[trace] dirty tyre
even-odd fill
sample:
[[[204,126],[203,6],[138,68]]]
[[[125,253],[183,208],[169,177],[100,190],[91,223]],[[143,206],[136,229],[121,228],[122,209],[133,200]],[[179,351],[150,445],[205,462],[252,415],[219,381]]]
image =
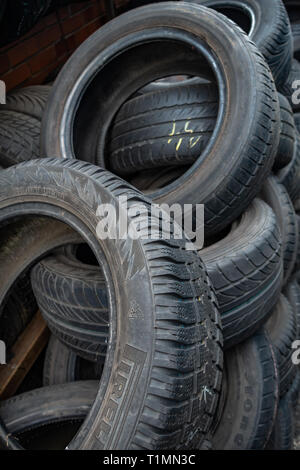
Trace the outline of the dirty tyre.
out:
[[[216,124],[218,112],[218,91],[216,86],[211,84],[196,84],[183,86],[171,86],[136,97],[126,102],[115,117],[109,138],[108,147],[108,159],[110,169],[117,174],[126,175],[140,170],[171,166],[176,166],[192,164],[204,151],[211,137]]]
[[[51,426],[52,430],[56,424],[58,428],[65,423],[78,423],[78,428],[89,412],[97,395],[98,385],[98,381],[81,381],[75,383],[45,387],[24,393],[13,397],[0,403],[0,417],[5,424],[9,432],[21,440],[24,435],[29,432],[42,434],[47,426]]]
[[[7,222],[25,213],[60,218],[77,231],[92,250],[101,266],[109,291],[110,334],[107,353],[98,398],[79,432],[70,444],[69,448],[92,449],[102,448],[135,449],[194,448],[202,443],[210,429],[218,398],[222,375],[222,359],[220,319],[213,289],[203,264],[197,252],[186,250],[186,240],[156,240],[128,238],[124,240],[99,238],[96,233],[99,221],[96,213],[103,198],[115,206],[118,202],[118,196],[125,192],[128,198],[128,210],[139,201],[149,207],[149,201],[130,186],[110,173],[86,163],[73,160],[44,159],[33,162],[26,162],[0,173],[0,225],[3,220]],[[117,415],[111,424],[117,426],[118,432],[102,433],[103,417],[114,389],[111,385],[122,378],[118,374],[125,367],[127,372],[134,371],[134,384],[128,377],[126,390],[131,390],[131,395],[119,395]],[[0,268],[5,269],[5,281],[1,284],[0,303],[10,286],[9,280],[15,273],[14,263],[9,263],[4,253],[0,253]],[[196,415],[187,415],[186,411],[192,402],[197,409]],[[130,418],[133,408],[136,419],[134,424]],[[150,214],[146,213],[145,223],[148,228]],[[5,439],[9,446],[12,441],[6,433]],[[199,389],[191,386],[199,383]]]
[[[15,90],[8,94],[6,100],[6,105],[1,106],[1,110],[7,110],[25,114],[41,121],[43,114],[47,101],[51,88],[51,86],[43,85],[37,85],[35,86],[30,86],[23,88]]]
[[[109,332],[109,318],[107,292],[105,280],[100,267],[86,264],[77,259],[75,253],[70,253],[48,257],[36,265],[31,272],[31,281],[34,294],[40,309],[52,333],[81,357],[95,362],[101,357],[105,358]]]
[[[2,111],[0,108],[0,162],[1,166],[6,167],[28,160],[39,158],[40,134],[40,121],[34,118],[12,111]]]
[[[276,218],[274,213],[270,207],[260,199],[256,198],[227,236],[218,242],[200,251],[202,258],[207,266],[208,272],[215,289],[221,314],[224,340],[224,346],[228,348],[241,342],[250,336],[265,322],[278,299],[281,291],[283,269],[281,255],[281,237]]]
[[[226,352],[224,374],[226,382],[226,394],[219,422],[212,438],[213,449],[220,450],[254,450],[263,449],[268,441],[275,421],[278,398],[278,381],[276,367],[273,356],[272,347],[266,335],[260,330],[253,337]]]
[[[234,21],[244,30],[249,33],[249,38],[255,43],[267,62],[272,72],[275,82],[278,87],[286,82],[291,66],[293,54],[293,40],[289,18],[282,0],[266,0],[262,1],[258,0],[196,0],[195,3],[216,9],[220,13]],[[188,0],[189,3],[194,0]]]
[[[44,155],[65,158],[73,157],[93,162],[103,167],[110,163],[104,158],[109,129],[116,114],[125,101],[144,85],[166,74],[173,75],[179,72],[196,76],[202,68],[203,58],[199,53],[199,35],[201,35],[201,47],[209,44],[208,61],[213,61],[221,73],[218,77],[218,90],[222,104],[218,117],[218,125],[204,153],[181,178],[164,188],[151,194],[151,198],[157,203],[205,204],[205,228],[207,236],[219,232],[237,218],[248,206],[258,193],[274,162],[279,140],[279,103],[272,75],[265,61],[255,45],[248,38],[232,21],[203,6],[168,2],[163,4],[146,6],[122,15],[90,36],[75,52],[61,71],[53,87],[45,112],[42,125],[42,151]],[[193,39],[193,49],[187,54],[182,41],[176,51],[163,41],[164,46],[159,48],[151,42],[154,37],[178,37],[178,33],[189,42]],[[102,80],[104,94],[97,87],[97,107],[87,130],[86,117],[91,109],[95,109],[93,87],[85,88],[95,74]],[[92,71],[88,64],[100,64],[109,59],[107,46],[117,49],[118,63],[110,64],[114,69],[114,76],[105,67]],[[149,35],[147,45],[143,45],[131,55],[119,50],[116,42],[120,39],[129,46],[133,41],[140,43],[144,41],[145,35]],[[77,137],[72,145],[72,135]],[[244,109],[250,110],[247,117]],[[234,54],[231,44],[235,43]],[[216,78],[210,74],[211,80]]]
[[[268,177],[261,194],[262,199],[272,208],[276,216],[276,219],[280,229],[282,240],[282,251],[284,271],[283,284],[287,282],[294,268],[297,259],[298,245],[298,223],[296,214],[291,200],[287,191],[283,185],[279,183],[275,177]]]

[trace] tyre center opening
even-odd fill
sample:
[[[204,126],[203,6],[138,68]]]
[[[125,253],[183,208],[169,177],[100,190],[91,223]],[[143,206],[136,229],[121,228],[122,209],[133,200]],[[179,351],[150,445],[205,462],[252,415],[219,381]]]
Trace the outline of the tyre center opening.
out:
[[[220,94],[220,77],[222,73],[216,58],[202,43],[198,49],[188,43],[172,40],[150,41],[131,47],[115,56],[111,60],[95,73],[92,81],[88,81],[88,76],[81,79],[90,83],[86,88],[82,83],[77,86],[84,90],[73,120],[73,137],[72,148],[76,158],[90,161],[115,173],[149,196],[158,190],[163,190],[188,173],[193,164],[200,165],[202,159],[215,138],[220,120],[221,110],[219,106]],[[135,170],[124,167],[124,171],[115,168],[112,161],[120,151],[130,163],[131,155],[126,156],[126,152],[133,150],[137,159],[137,153],[150,155],[152,143],[160,146],[162,158],[159,165],[155,162],[150,162],[149,167],[140,171],[134,162]],[[147,105],[147,109],[137,111],[138,128],[131,132],[130,121],[126,117],[126,108],[147,99],[147,95],[153,98],[154,108]],[[190,88],[188,96],[182,99],[182,104],[164,102],[163,90],[175,86],[180,97],[180,86],[187,84]],[[146,142],[140,136],[147,127],[147,113],[155,114],[157,121],[148,129],[149,137]],[[173,111],[177,114],[171,121],[163,117],[164,111]],[[116,136],[112,130],[117,129],[120,120],[120,133]],[[199,108],[207,106],[203,114]],[[161,95],[162,102],[157,104]],[[90,118],[87,126],[88,114]],[[121,149],[125,147],[125,154]],[[177,157],[172,160],[173,154]]]
[[[51,311],[43,308],[50,299],[49,292],[44,292],[46,304],[41,304],[34,286],[32,272],[36,266],[45,263],[50,266],[54,259],[59,262],[62,256],[62,263],[70,261],[69,268],[70,277],[74,280],[73,293],[67,283],[56,287],[67,303],[61,307],[63,312],[69,300],[74,306],[74,300],[78,299],[78,305],[82,305],[82,299],[86,298],[86,309],[84,321],[90,321],[92,337],[85,340],[94,343],[95,348],[91,347],[91,356],[76,355],[76,344],[65,343],[66,338],[63,333],[60,340],[65,353],[74,357],[68,361],[68,368],[72,368],[72,376],[74,381],[95,381],[105,394],[107,383],[106,379],[102,385],[102,378],[108,356],[110,364],[107,366],[106,377],[110,376],[110,369],[114,358],[116,335],[110,332],[113,322],[112,315],[116,313],[113,307],[115,294],[111,276],[107,269],[104,252],[98,243],[97,252],[82,238],[82,242],[63,244],[55,238],[54,247],[38,253],[29,262],[27,257],[16,279],[10,286],[1,305],[0,320],[1,338],[6,346],[6,357],[7,363],[15,355],[14,346],[17,339],[22,333],[41,313],[51,332],[51,322],[48,317]],[[85,421],[86,415],[77,417],[64,418],[60,415],[53,419],[49,413],[42,422],[33,424],[31,428],[12,433],[25,448],[35,450],[43,449],[62,450],[72,441]],[[33,389],[39,389],[45,386],[45,356],[51,344],[46,337],[46,346],[43,346],[36,359],[31,377],[21,380],[15,394],[20,394]],[[12,222],[6,225],[3,230],[18,233],[24,225],[39,222],[46,224],[49,220],[58,226],[62,232],[64,227],[70,231],[70,225],[55,218],[37,215],[23,215],[20,219],[16,216]],[[97,290],[98,286],[95,282],[94,297],[90,297],[82,290],[90,285],[85,273],[92,272],[92,277],[103,284],[102,293]],[[52,371],[55,376],[55,369],[62,364],[54,364],[57,358],[53,358]],[[48,351],[48,358],[51,358],[51,351]],[[71,373],[66,367],[65,373]],[[40,233],[41,238],[46,234]],[[53,278],[49,285],[53,285]],[[110,345],[110,352],[106,351]],[[116,327],[112,328],[116,333]],[[113,337],[110,341],[110,333]],[[93,318],[88,317],[92,314]]]

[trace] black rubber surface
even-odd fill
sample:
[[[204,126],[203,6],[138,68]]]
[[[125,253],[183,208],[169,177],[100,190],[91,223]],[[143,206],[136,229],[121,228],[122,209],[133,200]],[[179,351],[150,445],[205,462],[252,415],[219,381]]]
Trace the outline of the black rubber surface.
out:
[[[21,394],[4,401],[0,402],[0,417],[4,422],[9,432],[15,436],[22,442],[26,437],[28,442],[28,433],[38,433],[42,440],[45,428],[56,425],[57,429],[64,423],[73,422],[82,422],[88,413],[96,397],[98,386],[98,381],[81,381],[60,385],[56,385],[49,387],[45,387]]]
[[[282,0],[199,0],[195,0],[195,3],[213,8],[238,24],[244,31],[248,33],[250,38],[257,46],[262,53],[270,68],[277,86],[278,87],[286,82],[291,66],[293,50],[293,43],[290,22]],[[186,0],[189,2],[194,2],[194,0]]]
[[[83,263],[71,252],[45,258],[31,270],[31,282],[36,299],[43,316],[54,335],[81,357],[96,362],[101,356],[105,358],[109,332],[109,316],[107,292],[105,279],[99,267]]]
[[[297,325],[296,316],[291,304],[289,302],[285,296],[281,295],[279,300],[269,319],[265,325],[265,328],[269,336],[274,349],[277,364],[279,373],[280,393],[280,397],[283,397],[289,389],[295,377],[297,370],[292,361],[292,352],[293,354],[292,344],[297,338]]]
[[[115,19],[90,36],[76,51],[62,69],[53,87],[44,115],[42,129],[42,152],[47,156],[74,157],[108,167],[110,162],[105,159],[106,143],[113,119],[124,102],[145,84],[163,76],[181,73],[197,76],[197,71],[205,70],[210,80],[216,80],[213,70],[218,71],[218,89],[223,104],[219,117],[218,126],[206,150],[183,177],[165,188],[152,194],[155,203],[205,203],[205,228],[208,236],[219,232],[242,214],[260,190],[273,165],[279,141],[280,128],[278,97],[270,70],[254,43],[230,20],[211,9],[193,4],[167,2],[159,5],[152,5],[133,10]],[[208,58],[214,66],[210,67],[199,51],[200,42],[202,49],[209,44]],[[100,64],[108,61],[110,65],[94,70],[91,77],[89,64]],[[119,49],[120,41],[128,46],[127,52]],[[170,34],[178,42],[177,47],[170,41]],[[133,39],[138,46],[130,49],[129,44]],[[193,48],[183,45],[192,40]],[[145,44],[145,34],[150,36]],[[89,126],[86,125],[88,115]]]
[[[274,169],[277,170],[289,164],[293,157],[295,143],[296,137],[296,131],[294,118],[292,109],[287,98],[280,93],[279,92],[280,112],[281,128],[279,145],[274,165]]]
[[[145,169],[192,164],[204,151],[211,137],[216,124],[218,112],[218,90],[216,85],[196,84],[190,85],[175,85],[147,93],[127,101],[121,108],[114,120],[108,144],[108,159],[110,169],[117,174],[124,175]]]
[[[278,380],[276,366],[271,345],[265,333],[260,330],[256,334],[240,345],[227,351],[225,355],[226,396],[222,404],[222,413],[220,410],[220,420],[216,428],[212,441],[213,449],[220,450],[253,450],[263,449],[269,439],[276,417],[278,397]]]
[[[154,240],[146,238],[130,239],[99,239],[96,234],[99,220],[95,213],[104,199],[116,205],[119,196],[125,193],[128,197],[128,210],[139,202],[149,207],[149,203],[141,194],[113,175],[90,164],[73,160],[42,159],[32,162],[27,162],[0,172],[0,224],[29,213],[52,216],[62,220],[77,229],[89,244],[102,268],[108,287],[110,303],[110,342],[97,400],[70,448],[109,448],[136,449],[193,448],[201,445],[209,431],[217,404],[222,376],[222,339],[219,314],[214,292],[204,266],[197,252],[186,250],[186,239]],[[19,252],[23,253],[21,268],[11,261],[12,254],[0,250],[0,275],[3,280],[0,286],[0,303],[10,287],[12,280],[41,257],[35,255],[38,239],[38,230],[35,241],[32,237],[17,240],[13,250],[13,255],[17,260]],[[118,379],[120,363],[123,372],[123,363],[127,373],[134,370],[134,385],[128,377],[126,390],[131,390],[131,394],[119,397],[117,414],[113,422],[117,432],[100,435],[103,413],[114,395],[114,385]],[[1,438],[8,447],[11,441],[2,426]],[[144,222],[148,227],[150,215],[146,213]]]
[[[299,245],[298,234],[298,223],[297,218],[293,204],[285,187],[281,184],[278,181],[275,177],[269,177],[264,186],[261,195],[263,199],[274,211],[281,234],[282,240],[282,251],[284,271],[283,285],[287,282],[294,268],[296,262]]]
[[[51,335],[47,348],[45,358],[43,372],[43,384],[46,386],[78,381],[79,380],[99,380],[103,370],[104,363],[102,360],[95,364],[95,363],[81,358],[68,347],[65,345],[53,335]]]
[[[6,101],[6,105],[1,106],[0,110],[9,110],[28,115],[37,119],[41,121],[43,114],[47,101],[51,88],[51,86],[43,85],[36,85],[34,86],[30,86],[12,91],[12,92],[7,94]]]
[[[1,166],[6,167],[28,160],[39,158],[40,154],[40,121],[35,118],[23,114],[18,112],[9,111],[5,111],[0,108],[0,162]]]
[[[282,241],[275,214],[265,202],[257,198],[233,227],[226,237],[199,252],[206,265],[216,292],[221,314],[225,347],[227,348],[241,342],[251,335],[264,323],[278,299],[281,290],[283,270],[281,250]]]
[[[300,192],[300,183],[299,185],[300,179],[300,136],[298,132],[296,138],[296,143],[295,147],[292,161],[287,166],[280,170],[277,174],[280,183],[281,183],[285,186],[289,194],[292,201],[294,201],[299,198]]]

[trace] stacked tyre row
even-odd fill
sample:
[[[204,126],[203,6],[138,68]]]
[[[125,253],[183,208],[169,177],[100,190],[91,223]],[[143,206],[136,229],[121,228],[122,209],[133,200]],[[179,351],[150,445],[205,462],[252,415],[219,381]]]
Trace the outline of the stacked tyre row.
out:
[[[293,8],[279,0],[200,0],[191,2],[170,2],[134,9],[102,27],[78,48],[58,75],[53,87],[33,87],[13,92],[0,110],[0,183],[0,208],[1,232],[0,266],[1,338],[11,347],[38,307],[52,332],[44,362],[43,387],[5,400],[0,405],[2,446],[19,449],[30,430],[75,422],[69,449],[290,449],[299,439],[299,406],[300,375],[295,357],[300,325],[299,253],[300,147],[298,108],[294,85],[297,78],[297,25]],[[196,204],[204,204],[204,246],[188,250],[190,233],[176,238],[177,221],[171,220],[171,237],[165,238],[160,219],[151,212],[152,203],[172,206],[190,204],[197,233]],[[119,209],[133,224],[140,237],[123,239],[97,238],[98,208],[104,203],[116,207],[120,196],[127,198],[127,206]],[[147,209],[140,224],[136,223],[135,209],[142,203]],[[154,222],[157,237],[143,237],[144,231]]]

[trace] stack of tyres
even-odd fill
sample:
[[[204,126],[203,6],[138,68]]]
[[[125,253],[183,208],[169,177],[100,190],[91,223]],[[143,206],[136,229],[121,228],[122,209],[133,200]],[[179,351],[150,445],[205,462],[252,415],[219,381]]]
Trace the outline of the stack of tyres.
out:
[[[293,352],[300,330],[299,246],[300,176],[300,138],[293,84],[298,71],[296,29],[289,2],[278,0],[197,0],[150,5],[129,11],[98,30],[74,52],[51,87],[33,87],[13,92],[0,113],[0,208],[0,270],[1,336],[13,343],[24,327],[22,308],[30,319],[38,306],[51,332],[44,363],[43,388],[19,395],[18,409],[13,411],[14,396],[0,403],[0,437],[4,446],[14,449],[26,446],[26,429],[48,425],[37,405],[49,400],[49,421],[60,415],[67,421],[77,405],[80,430],[67,444],[69,449],[119,449],[146,450],[211,448],[216,449],[289,449],[299,441],[299,400],[300,376]],[[187,225],[177,238],[178,222],[170,219],[171,232],[167,238],[159,216],[153,215],[152,206],[160,204],[170,207],[190,205],[197,233],[197,205],[204,204],[204,246],[191,243]],[[123,213],[140,236],[123,238],[98,237],[99,207],[105,203],[117,207],[120,196],[126,196],[127,206],[119,206],[118,227]],[[32,137],[26,127],[19,132],[17,118],[25,115],[35,122],[36,136]],[[23,416],[21,428],[13,426],[15,412]],[[138,224],[135,209],[142,205],[145,209]],[[26,292],[27,305],[20,302],[20,288]],[[155,223],[155,238],[147,232]],[[62,397],[58,410],[55,397]],[[17,309],[10,306],[18,298]],[[74,399],[67,403],[68,392]],[[114,413],[108,412],[113,401]]]

